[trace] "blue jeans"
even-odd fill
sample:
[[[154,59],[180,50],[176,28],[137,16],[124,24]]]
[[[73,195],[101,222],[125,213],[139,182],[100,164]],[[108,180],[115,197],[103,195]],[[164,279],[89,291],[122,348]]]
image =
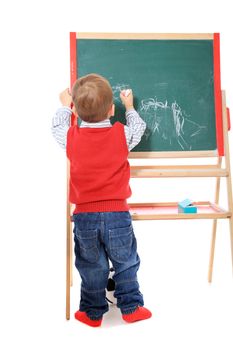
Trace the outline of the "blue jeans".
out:
[[[105,297],[106,290],[109,274],[109,260],[111,261],[115,272],[113,278],[115,282],[115,290],[114,297],[117,298],[117,305],[121,310],[122,314],[126,314],[134,312],[138,306],[143,306],[143,297],[139,290],[139,285],[137,279],[137,271],[140,264],[140,260],[137,251],[137,245],[135,236],[133,230],[130,213],[126,212],[98,212],[73,214],[74,227],[75,258],[75,265],[78,270],[82,280],[81,287],[81,292],[80,311],[85,311],[90,319],[96,320],[101,318],[104,313],[108,311],[108,304]]]

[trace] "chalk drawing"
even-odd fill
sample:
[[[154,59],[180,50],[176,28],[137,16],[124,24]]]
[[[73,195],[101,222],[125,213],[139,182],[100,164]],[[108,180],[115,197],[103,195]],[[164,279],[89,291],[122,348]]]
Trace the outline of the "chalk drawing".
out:
[[[138,111],[143,120],[146,122],[147,126],[144,136],[147,140],[155,134],[171,145],[179,143],[181,150],[192,150],[192,146],[193,138],[205,131],[206,127],[193,121],[191,115],[188,115],[179,105],[175,100],[170,105],[167,100],[164,102],[158,100],[156,96],[149,98],[140,100]],[[118,83],[112,87],[114,102],[121,102],[120,97],[120,93],[122,90],[131,89],[130,85],[126,83]]]
[[[147,127],[144,136],[147,140],[151,136],[156,133],[170,144],[178,143],[182,150],[192,150],[191,142],[193,137],[201,133],[206,127],[198,124],[191,120],[191,116],[186,113],[179,105],[176,101],[172,102],[169,106],[168,101],[162,102],[163,101],[158,101],[156,97],[152,98],[144,99],[140,101],[139,113],[146,123]]]

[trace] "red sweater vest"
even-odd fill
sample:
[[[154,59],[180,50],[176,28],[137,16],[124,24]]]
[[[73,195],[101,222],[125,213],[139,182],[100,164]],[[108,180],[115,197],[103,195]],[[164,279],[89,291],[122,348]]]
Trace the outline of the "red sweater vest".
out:
[[[70,187],[69,198],[70,202],[76,204],[74,213],[83,212],[127,211],[129,208],[126,200],[131,194],[131,190],[129,185],[130,173],[130,169],[128,161],[128,150],[124,130],[124,125],[118,122],[111,127],[101,128],[80,128],[76,125],[69,128],[67,136],[67,156],[70,161]]]

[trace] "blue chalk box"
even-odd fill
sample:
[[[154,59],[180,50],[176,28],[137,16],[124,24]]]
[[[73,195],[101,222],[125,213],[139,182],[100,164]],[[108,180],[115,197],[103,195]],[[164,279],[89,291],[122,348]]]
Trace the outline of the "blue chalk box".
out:
[[[189,199],[186,199],[178,203],[178,213],[197,213],[197,208],[194,204],[193,206],[193,201]]]

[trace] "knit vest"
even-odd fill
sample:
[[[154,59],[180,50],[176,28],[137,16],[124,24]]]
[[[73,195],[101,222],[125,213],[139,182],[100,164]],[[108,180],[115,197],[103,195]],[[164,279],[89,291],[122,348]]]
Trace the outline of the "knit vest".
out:
[[[76,125],[69,128],[67,136],[67,156],[70,161],[70,171],[69,200],[76,205],[74,213],[85,212],[95,212],[126,211],[129,209],[126,199],[131,196],[131,190],[129,185],[130,173],[130,169],[128,159],[128,150],[123,125],[117,121],[112,127],[100,128],[80,128]]]

